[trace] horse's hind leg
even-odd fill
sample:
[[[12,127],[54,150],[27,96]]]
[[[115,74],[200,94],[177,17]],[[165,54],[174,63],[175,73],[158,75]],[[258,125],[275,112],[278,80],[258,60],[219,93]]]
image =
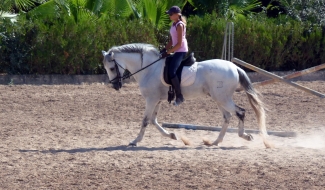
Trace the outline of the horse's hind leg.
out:
[[[238,133],[239,137],[243,137],[242,138],[249,141],[253,140],[253,136],[250,134],[245,133],[244,128],[244,123],[245,113],[245,109],[242,108],[236,105],[236,110],[235,108],[236,113],[236,117],[237,116],[239,120],[238,127]]]
[[[151,123],[154,124],[161,134],[166,137],[170,137],[172,139],[177,140],[177,136],[173,133],[170,133],[162,127],[160,126],[157,120],[157,117],[161,102],[160,100],[156,106],[151,118]]]
[[[213,142],[212,145],[217,145],[217,146],[222,142],[228,127],[231,116],[231,113],[226,110],[221,106],[220,105],[218,106],[223,115],[224,121],[223,125],[222,123],[222,128],[216,141]]]

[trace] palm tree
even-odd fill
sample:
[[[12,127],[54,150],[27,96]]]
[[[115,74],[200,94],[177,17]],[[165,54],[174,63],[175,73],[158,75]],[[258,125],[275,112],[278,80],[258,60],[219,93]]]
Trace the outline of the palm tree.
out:
[[[0,5],[0,22],[1,24],[1,19],[8,18],[9,18],[13,21],[15,21],[17,15],[16,12],[17,11],[29,10],[31,8],[35,6],[35,0],[3,0],[3,1]]]
[[[211,13],[214,11],[216,12],[218,16],[223,17],[230,19],[235,19],[239,17],[245,17],[250,14],[251,14],[253,10],[260,7],[262,3],[258,0],[188,0],[188,1],[195,9],[198,13],[199,15],[203,15],[207,13]]]
[[[150,21],[157,29],[165,28],[170,22],[168,15],[164,14],[166,10],[173,5],[177,5],[183,7],[187,1],[185,0],[50,0],[28,12],[29,17],[45,18],[49,17],[52,18],[59,18],[61,14],[66,14],[74,18],[77,23],[80,18],[97,19],[104,17],[113,17],[117,19],[121,18],[136,19],[141,19]]]
[[[87,0],[49,0],[31,10],[27,13],[28,18],[48,19],[54,19],[63,17],[63,15],[67,15],[74,19],[76,23],[81,19],[86,18],[90,18],[90,17],[95,14],[90,11],[92,10],[87,9],[87,5],[89,6],[88,2],[90,2]]]
[[[157,29],[161,29],[165,28],[169,25],[170,21],[169,16],[165,13],[171,6],[176,5],[180,7],[181,9],[185,5],[187,1],[185,0],[141,0],[135,1],[133,2],[136,2],[136,8],[139,12],[140,13],[140,17],[143,19],[149,20]]]
[[[224,5],[223,13],[225,13],[226,17],[231,19],[235,19],[239,17],[245,18],[248,15],[253,13],[252,11],[255,9],[259,8],[261,6],[261,2],[258,0],[236,0],[234,1],[230,1],[232,2],[225,6]]]

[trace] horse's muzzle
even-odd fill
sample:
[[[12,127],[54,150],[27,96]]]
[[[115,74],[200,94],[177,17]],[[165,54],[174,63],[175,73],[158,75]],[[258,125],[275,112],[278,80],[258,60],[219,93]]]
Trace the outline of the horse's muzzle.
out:
[[[112,87],[116,90],[118,91],[122,86],[122,83],[120,82],[114,82],[113,84],[112,82]]]

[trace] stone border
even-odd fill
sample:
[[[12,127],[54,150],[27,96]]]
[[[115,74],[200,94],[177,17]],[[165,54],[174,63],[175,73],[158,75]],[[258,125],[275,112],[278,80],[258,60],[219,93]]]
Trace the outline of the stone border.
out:
[[[81,84],[102,83],[106,83],[104,84],[110,83],[106,74],[102,74],[100,75],[0,75],[0,85],[25,85],[23,84],[30,85],[51,85],[72,84]],[[312,73],[292,79],[292,81],[312,81],[321,80],[325,81],[325,71],[319,71]],[[259,73],[255,72],[246,72],[250,78],[252,82],[258,82],[263,81],[269,79],[269,78]],[[271,72],[280,76],[284,76],[294,72]],[[132,82],[135,80],[132,78],[124,81],[125,83]]]

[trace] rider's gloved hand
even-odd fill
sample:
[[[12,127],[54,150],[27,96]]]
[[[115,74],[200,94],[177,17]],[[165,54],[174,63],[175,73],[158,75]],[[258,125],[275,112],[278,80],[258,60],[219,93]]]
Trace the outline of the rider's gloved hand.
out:
[[[169,53],[168,55],[166,50],[165,52],[161,53],[160,56],[161,58],[165,58],[169,56]]]
[[[160,54],[165,53],[163,52],[167,52],[167,49],[166,48],[162,48],[164,49],[160,50]]]

